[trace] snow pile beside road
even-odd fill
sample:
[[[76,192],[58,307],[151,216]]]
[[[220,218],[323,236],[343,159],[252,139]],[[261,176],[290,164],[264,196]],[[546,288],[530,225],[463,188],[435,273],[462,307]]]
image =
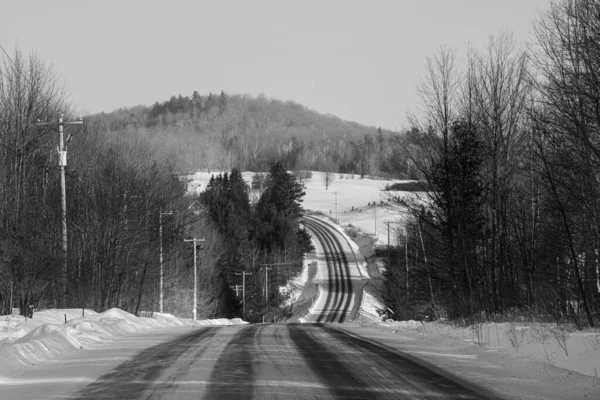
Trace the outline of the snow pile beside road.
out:
[[[423,323],[418,321],[410,320],[406,321],[395,321],[383,323],[387,326],[407,330],[418,330],[418,329],[423,327]]]
[[[1,317],[5,322],[0,329],[0,371],[11,369],[16,367],[34,364],[53,359],[59,355],[95,344],[110,341],[116,337],[123,336],[137,332],[163,328],[205,325],[230,325],[247,323],[239,319],[222,319],[195,321],[178,318],[170,314],[155,313],[153,318],[138,317],[117,308],[113,308],[102,313],[97,313],[91,310],[47,310],[36,312],[31,320],[18,316],[7,316]]]
[[[377,310],[385,309],[385,306],[381,303],[372,295],[365,290],[363,293],[363,300],[361,305],[360,314],[361,316],[369,318],[369,319],[377,322],[381,322],[381,318]]]
[[[226,319],[222,318],[220,319],[202,320],[196,321],[195,325],[233,325],[246,324],[248,323],[244,321],[239,318],[231,319]]]
[[[484,348],[490,357],[518,357],[525,358],[594,377],[600,377],[600,329],[577,331],[567,326],[548,323],[526,322],[491,323],[478,323],[467,327],[463,327],[442,322],[394,321],[382,325],[406,331],[416,331],[429,341],[433,338],[448,337],[465,341],[479,348]]]

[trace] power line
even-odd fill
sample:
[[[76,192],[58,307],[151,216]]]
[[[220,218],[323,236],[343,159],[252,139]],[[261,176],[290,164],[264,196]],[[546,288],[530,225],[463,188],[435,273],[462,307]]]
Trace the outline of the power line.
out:
[[[2,49],[2,50],[13,66],[14,68],[15,66],[15,65],[11,58],[7,52],[1,44],[0,45],[0,49]]]
[[[17,69],[16,65],[2,45],[0,43],[0,47],[10,62],[13,67],[14,71],[19,73],[20,76],[27,81],[28,84],[31,85],[31,83],[27,77],[19,70]],[[8,78],[4,73],[3,75],[8,79]]]

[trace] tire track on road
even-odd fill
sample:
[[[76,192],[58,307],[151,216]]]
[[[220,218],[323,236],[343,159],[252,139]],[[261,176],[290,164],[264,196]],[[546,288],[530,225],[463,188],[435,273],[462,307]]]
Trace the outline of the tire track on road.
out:
[[[130,398],[133,392],[141,398],[149,396],[156,391],[169,388],[170,383],[164,384],[164,387],[156,386],[156,382],[165,382],[160,378],[170,366],[176,364],[177,360],[196,346],[206,343],[212,339],[221,328],[217,327],[209,327],[181,336],[174,340],[151,347],[139,353],[130,360],[119,365],[112,371],[102,376],[97,380],[84,388],[77,393],[75,398],[82,399],[119,399]],[[171,376],[168,381],[175,380],[178,376]]]
[[[346,303],[344,307],[344,312],[340,321],[338,322],[343,322],[348,311],[354,290],[354,285],[352,281],[350,270],[349,262],[347,258],[346,253],[342,244],[335,234],[330,234],[340,250],[341,255],[346,274],[345,276],[349,290],[349,294],[346,299]],[[344,238],[345,241],[352,252],[353,257],[355,262],[357,262],[356,256],[352,247],[348,240]],[[326,221],[321,221],[323,225],[329,227],[332,232],[337,229]],[[360,304],[358,304],[358,308],[360,308]]]
[[[332,260],[328,254],[330,251],[328,243],[324,239],[319,231],[315,227],[313,221],[304,218],[304,223],[309,227],[311,231],[317,238],[323,247],[323,249],[326,253],[324,255],[327,267],[328,275],[328,286],[327,297],[322,311],[326,311],[330,306],[332,299],[334,291],[333,290],[334,284],[331,279],[332,276],[334,276],[332,272]],[[321,322],[323,316],[323,312],[317,316],[317,322]]]
[[[254,368],[255,356],[253,350],[262,330],[264,329],[265,325],[251,325],[241,328],[231,339],[218,359],[210,376],[210,383],[207,388],[206,397],[212,399],[254,399],[253,386],[255,378]]]
[[[341,281],[342,288],[341,295],[338,302],[336,302],[332,316],[324,322],[336,322],[337,315],[340,313],[339,322],[344,322],[354,293],[354,286],[351,277],[349,263],[345,252],[344,247],[333,231],[335,228],[317,219],[305,217],[305,221],[311,221],[306,225],[310,225],[312,229],[315,233],[327,238],[328,248],[335,253],[339,263],[339,275],[335,277],[336,281]],[[316,322],[321,322],[320,317]],[[345,297],[345,305],[344,302],[344,295]]]
[[[329,291],[324,310],[327,314],[325,314],[325,322],[334,322],[339,308],[340,300],[343,300],[344,292],[344,280],[341,281],[342,289],[340,293],[340,277],[338,274],[338,263],[340,274],[344,274],[342,270],[340,252],[336,250],[332,240],[331,240],[327,231],[318,225],[318,223],[310,219],[305,219],[305,221],[312,231],[319,239],[322,245],[327,248],[327,252],[326,259],[328,266],[329,280]],[[328,311],[331,305],[333,284],[332,285],[332,277],[335,281],[335,290],[333,298],[333,312]],[[317,317],[317,322],[321,322],[324,316],[322,314]],[[332,275],[332,269],[336,273]],[[333,268],[331,268],[331,263],[333,264]]]
[[[417,394],[424,390],[439,391],[439,395],[430,398],[437,398],[441,395],[445,398],[472,400],[486,399],[493,400],[501,400],[501,398],[484,388],[480,387],[414,356],[362,337],[348,333],[343,330],[324,325],[323,328],[333,340],[332,342],[360,353],[367,354],[379,368],[386,380],[405,385],[410,388],[415,394],[414,398],[421,398],[422,394]]]

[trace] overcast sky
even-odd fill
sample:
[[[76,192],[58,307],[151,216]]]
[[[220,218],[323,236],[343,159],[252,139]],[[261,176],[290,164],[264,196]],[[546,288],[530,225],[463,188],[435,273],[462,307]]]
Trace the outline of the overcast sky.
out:
[[[538,11],[548,8],[548,0],[293,0],[128,1],[32,0],[26,1],[4,1],[0,18],[0,44],[10,53],[18,46],[26,53],[32,50],[53,65],[55,71],[65,82],[74,105],[82,112],[112,111],[117,108],[168,100],[171,95],[190,95],[197,89],[201,95],[223,91],[233,94],[264,94],[268,97],[298,102],[312,109],[364,124],[399,130],[406,127],[406,108],[417,101],[413,86],[422,74],[426,56],[435,52],[443,43],[456,48],[462,56],[469,43],[479,48],[493,35],[505,28],[513,31],[517,40],[524,42],[531,38],[533,21]]]

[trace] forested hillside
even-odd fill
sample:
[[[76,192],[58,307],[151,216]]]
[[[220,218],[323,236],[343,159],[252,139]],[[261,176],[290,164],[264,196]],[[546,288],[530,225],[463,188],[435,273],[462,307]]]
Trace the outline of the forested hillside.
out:
[[[138,106],[92,116],[87,120],[91,129],[148,139],[157,146],[175,151],[178,156],[178,166],[181,171],[214,170],[226,170],[237,167],[244,171],[265,171],[272,162],[281,161],[287,170],[315,170],[366,175],[388,175],[393,172],[397,177],[407,176],[406,161],[394,160],[395,168],[390,167],[390,141],[402,141],[405,136],[373,127],[367,127],[329,115],[323,115],[296,103],[243,95],[215,94],[201,95],[195,90],[191,96],[172,96],[169,100],[157,102],[151,106]]]
[[[302,268],[302,256],[311,246],[306,233],[299,228],[303,187],[271,153],[283,142],[265,136],[258,127],[253,133],[265,139],[261,168],[267,169],[258,200],[251,203],[248,187],[237,167],[214,178],[205,192],[198,197],[188,196],[180,176],[182,169],[215,168],[240,162],[240,155],[218,129],[256,125],[234,119],[236,107],[250,107],[261,100],[209,96],[203,99],[196,95],[198,109],[188,108],[192,103],[186,99],[170,113],[171,102],[85,118],[83,123],[73,124],[73,115],[52,70],[34,55],[27,60],[18,49],[0,68],[0,314],[8,314],[14,306],[24,314],[30,308],[89,308],[100,311],[116,307],[133,313],[163,311],[186,317],[244,317],[250,321],[284,319],[290,311],[280,307],[287,298],[277,289]],[[313,115],[322,120],[335,120],[277,102],[267,102],[265,108],[246,115],[264,114],[270,104],[302,110],[298,119]],[[245,274],[250,277],[246,283],[245,304],[235,295],[237,287],[246,281]],[[59,127],[63,130],[64,143],[60,155],[56,153]],[[252,135],[248,133],[246,147],[250,147]]]

